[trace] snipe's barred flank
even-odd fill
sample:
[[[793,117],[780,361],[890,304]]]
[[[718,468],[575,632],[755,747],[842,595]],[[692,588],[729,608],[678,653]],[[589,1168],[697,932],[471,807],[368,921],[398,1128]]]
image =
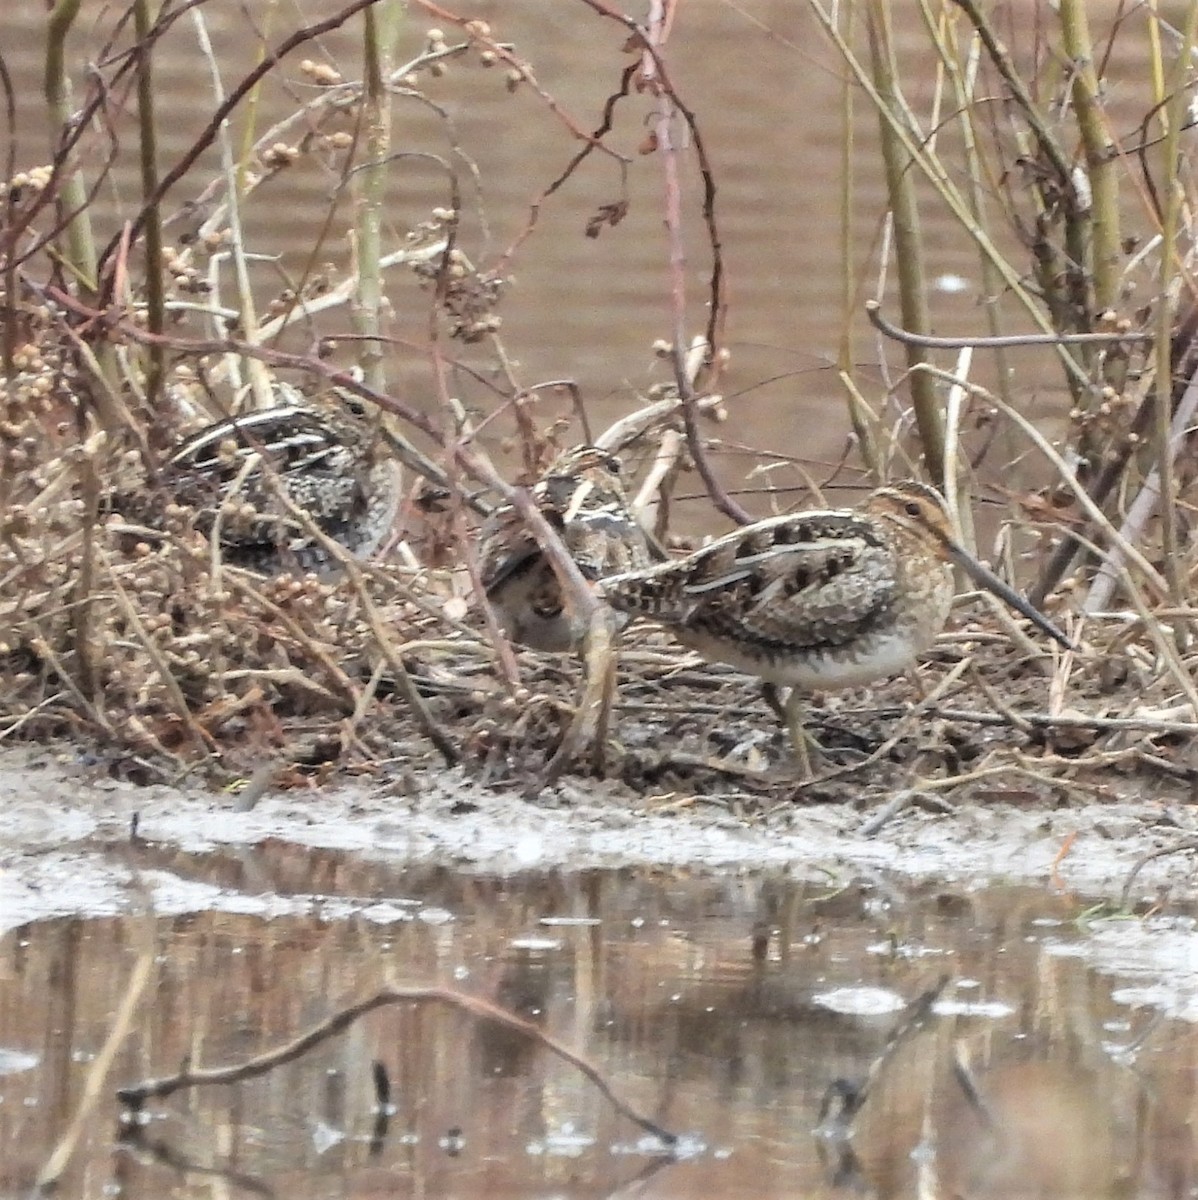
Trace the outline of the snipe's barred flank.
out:
[[[1067,636],[971,556],[953,538],[951,520],[941,495],[925,484],[907,482],[877,489],[859,510],[807,511],[753,523],[725,536],[685,558],[604,578],[601,588],[614,609],[658,621],[683,643],[710,660],[727,663],[761,678],[769,688],[791,687],[785,713],[800,756],[806,758],[796,705],[802,692],[854,687],[902,672],[933,642],[946,623],[954,593],[952,569],[954,563],[1063,646],[1072,646]]]
[[[588,580],[648,565],[650,557],[645,533],[630,512],[621,477],[621,464],[615,456],[595,446],[579,446],[559,454],[532,489],[532,497]],[[562,653],[578,647],[585,632],[567,606],[551,567],[517,511],[506,504],[495,511],[484,524],[481,537],[480,571],[483,587],[507,638],[537,649]]]
[[[376,427],[365,415],[344,405],[282,404],[218,422],[187,438],[166,461],[160,480],[173,500],[197,511],[196,526],[209,533],[219,510],[222,552],[230,563],[261,571],[318,570],[328,565],[329,555],[280,497],[281,491],[319,530],[358,557],[365,557],[378,547],[393,524],[400,498],[399,464],[385,455]]]

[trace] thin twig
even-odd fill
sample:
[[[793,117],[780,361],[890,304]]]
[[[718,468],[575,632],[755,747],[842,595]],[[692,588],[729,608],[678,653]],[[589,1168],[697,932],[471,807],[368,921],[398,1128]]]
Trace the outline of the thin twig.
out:
[[[907,734],[913,724],[924,713],[964,674],[973,660],[965,658],[957,663],[936,685],[930,694],[912,707],[899,722],[894,732],[875,750],[860,762],[828,771],[799,786],[800,795],[805,788],[819,786],[835,780],[852,776],[886,756]]]
[[[1072,345],[1107,344],[1129,342],[1153,342],[1156,336],[1152,333],[1135,331],[1045,334],[1024,334],[997,336],[946,337],[922,334],[905,329],[888,320],[882,313],[879,301],[871,299],[865,302],[865,310],[871,323],[887,337],[898,342],[936,349],[994,349]]]
[[[353,0],[330,17],[295,31],[262,59],[238,84],[213,114],[200,134],[176,164],[161,179],[154,193],[144,201],[141,209],[130,224],[130,238],[136,240],[142,232],[151,211],[157,208],[173,186],[183,178],[216,137],[223,124],[241,102],[267,74],[274,70],[283,58],[299,47],[340,27],[353,16],[379,0]],[[99,271],[102,275],[116,249],[120,235],[110,240],[99,259]],[[64,7],[68,0],[60,0]]]
[[[188,703],[161,650],[147,630],[132,601],[118,578],[111,560],[101,547],[97,547],[97,551],[106,569],[117,604],[141,644],[160,679],[164,689],[181,723],[191,736],[197,747],[208,757],[216,751],[212,738],[196,721]]]
[[[1119,907],[1121,911],[1130,911],[1130,892],[1135,880],[1148,863],[1158,858],[1198,849],[1198,837],[1191,836],[1146,853],[1134,863],[1127,876],[1121,892]]]

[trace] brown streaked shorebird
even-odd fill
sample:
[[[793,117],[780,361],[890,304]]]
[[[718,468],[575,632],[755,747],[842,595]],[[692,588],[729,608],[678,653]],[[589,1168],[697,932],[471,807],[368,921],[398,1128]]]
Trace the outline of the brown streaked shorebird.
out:
[[[564,451],[549,466],[531,490],[531,495],[588,581],[645,566],[651,561],[647,537],[629,510],[618,458],[597,446],[583,445]],[[480,580],[507,638],[536,649],[561,653],[580,647],[586,628],[572,614],[552,569],[518,512],[508,504],[493,511],[481,530]]]
[[[358,404],[304,402],[279,404],[213,423],[181,442],[164,465],[160,479],[174,501],[197,510],[196,525],[207,533],[213,528],[219,510],[222,552],[231,563],[267,573],[288,569],[319,570],[331,564],[329,554],[280,499],[279,488],[321,531],[361,559],[379,547],[394,521],[401,495],[398,463],[386,453],[377,425]]]
[[[811,772],[800,708],[802,693],[853,687],[903,672],[932,644],[945,625],[954,595],[952,565],[959,565],[975,580],[1066,648],[1073,644],[1057,627],[956,543],[945,501],[933,488],[914,481],[877,488],[858,510],[808,511],[771,518],[742,527],[684,558],[604,578],[601,585],[609,603],[618,611],[654,620],[707,659],[730,664],[765,681],[767,699],[784,720],[805,771]],[[777,687],[791,688],[784,705],[778,704]]]

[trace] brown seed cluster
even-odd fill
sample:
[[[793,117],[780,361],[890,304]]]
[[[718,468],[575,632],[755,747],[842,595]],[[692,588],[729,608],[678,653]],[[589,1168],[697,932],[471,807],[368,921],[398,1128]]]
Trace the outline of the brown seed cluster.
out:
[[[440,259],[415,264],[413,269],[427,288],[440,284],[443,289],[443,306],[448,318],[450,336],[467,343],[475,343],[500,329],[503,320],[495,311],[508,282],[506,278],[491,272],[478,272],[462,252],[455,248],[450,251],[447,264],[443,266]]]
[[[1084,408],[1076,407],[1070,410],[1069,419],[1076,429],[1088,436],[1113,439],[1116,443],[1123,441],[1133,446],[1139,442],[1139,437],[1130,428],[1139,403],[1134,396],[1126,392],[1120,393],[1109,387],[1104,387],[1096,402]]]
[[[63,373],[71,370],[70,360],[63,355],[55,334],[63,315],[54,307],[45,303],[18,303],[14,306],[17,324],[22,336],[13,354],[14,375],[9,378],[0,377],[0,401],[4,406],[5,420],[19,419],[23,416],[48,415],[51,407],[51,397],[63,388]],[[7,306],[7,295],[0,289],[0,306]]]

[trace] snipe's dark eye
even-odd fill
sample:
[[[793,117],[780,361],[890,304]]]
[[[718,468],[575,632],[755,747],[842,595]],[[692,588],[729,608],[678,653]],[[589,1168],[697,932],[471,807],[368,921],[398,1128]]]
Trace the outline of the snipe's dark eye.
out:
[[[351,416],[360,418],[367,416],[367,406],[365,402],[359,399],[353,398],[344,398],[344,404],[346,409]]]
[[[614,475],[619,475],[622,469],[619,460],[609,455],[605,460],[604,465],[607,470]]]
[[[919,517],[922,513],[921,507],[917,502],[909,501],[904,506],[906,514],[913,517]]]

